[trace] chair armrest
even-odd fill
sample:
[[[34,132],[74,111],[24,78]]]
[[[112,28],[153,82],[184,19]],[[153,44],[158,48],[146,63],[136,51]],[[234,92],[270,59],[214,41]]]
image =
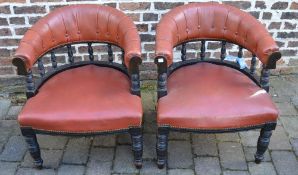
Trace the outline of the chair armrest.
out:
[[[132,60],[132,66],[134,66],[134,62],[137,63],[141,64],[142,60],[141,59],[141,50],[140,39],[138,35],[137,30],[135,27],[134,29],[130,30],[129,31],[126,35],[125,37],[125,41],[123,45],[124,53],[125,53],[124,58],[124,60],[123,60],[125,64],[128,68],[129,70],[133,70],[134,69],[130,69],[131,63]]]
[[[106,6],[91,4],[79,4],[59,8],[48,14],[32,26],[25,34],[20,43],[15,55],[14,65],[17,65],[19,69],[18,73],[28,72],[39,58],[53,49],[69,44],[76,43],[101,42],[116,45],[124,49],[125,54],[124,59],[125,65],[129,67],[130,58],[135,57],[141,57],[141,49],[140,38],[135,25],[131,19],[122,12],[116,9]]]
[[[174,47],[188,41],[203,40],[223,40],[242,46],[257,56],[261,62],[265,65],[267,69],[275,69],[277,60],[281,58],[278,46],[268,31],[261,23],[248,13],[231,6],[212,2],[208,2],[206,3],[193,3],[177,7],[173,9],[162,17],[162,18],[157,26],[156,33],[156,56],[164,56],[167,60],[168,66],[172,64],[173,60],[173,47]],[[209,15],[208,19],[205,15]]]
[[[266,67],[266,68],[271,69],[275,69],[276,67],[276,63],[281,57],[282,56],[280,52],[278,51],[274,52],[273,52],[269,55],[268,60]]]
[[[17,74],[20,75],[27,75],[28,71],[26,67],[26,62],[25,60],[27,59],[19,57],[14,57],[12,61],[13,65],[17,67]]]

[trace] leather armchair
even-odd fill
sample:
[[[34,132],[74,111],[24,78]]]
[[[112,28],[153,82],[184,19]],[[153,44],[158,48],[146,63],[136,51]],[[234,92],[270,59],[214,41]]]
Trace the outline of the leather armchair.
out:
[[[18,118],[21,130],[29,146],[29,150],[37,167],[42,168],[42,161],[39,146],[35,134],[68,135],[88,136],[99,134],[111,134],[123,132],[130,132],[132,139],[132,148],[135,159],[135,164],[139,169],[142,165],[142,109],[140,93],[139,70],[138,66],[141,62],[141,51],[140,40],[137,29],[132,20],[123,13],[111,7],[96,5],[72,5],[57,9],[41,19],[27,31],[20,43],[12,63],[18,68],[18,74],[27,75],[27,95],[28,99]],[[97,61],[93,52],[92,43],[107,43],[109,61]],[[85,44],[88,49],[89,60],[83,61],[75,61],[72,46],[79,43]],[[66,48],[68,57],[68,64],[60,65],[55,54],[55,50],[62,47]],[[122,53],[122,65],[113,61],[113,46],[121,47]],[[43,57],[46,53],[50,55],[52,68],[45,68]],[[34,66],[36,62],[39,75],[38,81],[34,81]]]
[[[157,114],[158,131],[157,140],[157,163],[159,168],[163,168],[167,159],[167,140],[169,131],[208,133],[214,133],[233,132],[261,128],[255,159],[256,163],[260,163],[268,146],[271,133],[277,123],[278,112],[269,95],[269,69],[274,69],[277,61],[281,56],[276,43],[262,24],[249,14],[231,6],[215,3],[191,3],[173,9],[162,18],[157,27],[156,34],[156,55],[155,62],[158,67],[158,86],[157,91],[158,95]],[[206,57],[206,43],[212,41],[221,42],[220,59],[211,59]],[[187,42],[201,41],[200,53],[197,54],[199,58],[187,59]],[[237,57],[238,63],[227,60],[226,46],[228,42],[239,46]],[[243,58],[243,49],[246,49],[252,53],[251,68],[242,68]],[[263,65],[260,81],[256,80],[256,57],[260,60]],[[173,62],[173,49],[177,46],[181,47],[181,61]]]

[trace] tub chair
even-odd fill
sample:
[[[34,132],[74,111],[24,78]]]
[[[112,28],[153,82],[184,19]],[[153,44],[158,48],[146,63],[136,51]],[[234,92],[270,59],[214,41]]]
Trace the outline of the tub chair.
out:
[[[275,68],[277,60],[282,58],[277,45],[264,26],[251,15],[232,6],[215,3],[191,3],[173,9],[163,16],[156,29],[156,53],[155,62],[158,67],[158,88],[157,117],[158,129],[156,151],[157,149],[157,163],[159,168],[163,168],[167,161],[168,131],[204,133],[216,133],[235,132],[256,129],[262,129],[257,143],[257,151],[255,155],[255,162],[260,163],[268,146],[270,137],[277,124],[278,111],[268,94],[269,88],[269,70]],[[217,41],[219,46],[217,59],[208,56],[206,51],[207,43]],[[194,50],[194,44],[188,42],[199,42],[197,56],[189,58],[187,52],[188,45]],[[235,57],[227,56],[227,45],[237,44]],[[243,56],[244,50],[251,52],[250,67],[246,66]],[[256,64],[259,60],[263,64],[259,80],[256,72]],[[173,51],[181,51],[181,60],[174,61]]]
[[[28,30],[20,42],[12,62],[17,68],[17,74],[26,76],[27,101],[18,117],[21,132],[27,142],[30,153],[37,168],[42,168],[43,162],[36,134],[79,136],[90,136],[102,134],[130,133],[132,141],[132,149],[134,156],[134,163],[138,169],[142,164],[142,108],[140,94],[139,69],[138,67],[141,62],[140,40],[137,29],[132,20],[123,13],[111,7],[96,5],[72,5],[57,9],[42,18]],[[78,58],[74,48],[77,43],[81,47],[85,48],[86,54],[83,60]],[[95,46],[105,52],[107,51],[107,58],[99,61],[98,56],[93,50]],[[118,62],[112,49],[118,47]],[[62,52],[65,56],[65,61],[61,60]],[[99,43],[104,44],[99,47]]]

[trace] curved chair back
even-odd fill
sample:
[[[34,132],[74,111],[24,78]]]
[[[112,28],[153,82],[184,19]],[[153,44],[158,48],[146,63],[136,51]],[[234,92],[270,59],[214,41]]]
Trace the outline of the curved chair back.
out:
[[[133,57],[141,57],[140,40],[136,27],[130,18],[120,11],[110,7],[91,4],[86,4],[82,5],[78,5],[66,6],[55,10],[39,21],[27,31],[20,43],[19,47],[16,52],[14,64],[16,63],[18,58],[24,61],[27,72],[39,58],[53,49],[68,44],[86,42],[104,42],[116,45],[124,49],[125,57],[124,55],[125,64],[128,68],[130,59]]]
[[[242,11],[234,7],[227,5],[215,3],[193,3],[178,7],[173,9],[162,18],[157,27],[156,34],[156,56],[165,57],[168,66],[172,64],[173,60],[173,47],[182,44],[182,55],[183,53],[183,44],[189,41],[198,40],[203,40],[201,51],[205,53],[205,40],[223,40],[223,46],[222,51],[225,51],[225,42],[229,42],[237,44],[242,48],[246,48],[259,58],[261,62],[269,68],[275,68],[275,63],[281,56],[278,51],[278,47],[277,45],[265,28],[261,23],[248,13]],[[205,55],[202,53],[201,57]]]
[[[20,43],[13,60],[13,64],[18,67],[18,74],[27,75],[27,97],[33,96],[46,81],[57,73],[73,68],[89,64],[94,64],[100,66],[112,67],[130,75],[132,83],[132,93],[139,95],[139,73],[138,66],[141,62],[141,50],[140,39],[136,27],[131,19],[123,13],[116,9],[110,7],[91,4],[77,5],[66,6],[55,10],[42,18],[26,32]],[[108,61],[96,61],[94,58],[92,43],[107,43]],[[76,62],[73,50],[72,44],[77,44],[85,42],[89,56],[89,60]],[[55,53],[56,49],[62,47],[66,47],[69,64],[58,67],[57,60]],[[113,62],[113,53],[112,46],[120,47],[122,54],[122,64]],[[36,62],[41,79],[35,86],[32,71]],[[45,68],[42,57],[49,53],[52,65],[52,69]]]

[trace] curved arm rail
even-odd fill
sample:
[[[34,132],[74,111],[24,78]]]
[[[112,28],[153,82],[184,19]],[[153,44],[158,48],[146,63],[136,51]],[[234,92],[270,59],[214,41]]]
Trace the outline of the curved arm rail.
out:
[[[20,43],[13,60],[13,64],[18,67],[18,74],[26,74],[36,61],[43,55],[51,50],[60,46],[72,43],[87,42],[105,42],[117,45],[124,49],[124,62],[127,67],[129,66],[130,59],[134,57],[141,57],[141,52],[140,39],[136,27],[131,19],[123,13],[115,9],[110,7],[91,4],[86,4],[82,5],[73,5],[60,8],[50,13],[39,21],[31,28],[27,31]]]
[[[277,59],[280,59],[281,55],[278,51],[278,46],[268,32],[264,26],[251,15],[236,8],[228,5],[213,3],[193,3],[175,8],[165,15],[157,26],[156,35],[156,56],[160,57],[161,56],[167,60],[168,66],[173,62],[173,47],[188,41],[197,40],[216,40],[220,39],[243,46],[257,56],[260,60],[267,68],[271,69],[275,68]]]

